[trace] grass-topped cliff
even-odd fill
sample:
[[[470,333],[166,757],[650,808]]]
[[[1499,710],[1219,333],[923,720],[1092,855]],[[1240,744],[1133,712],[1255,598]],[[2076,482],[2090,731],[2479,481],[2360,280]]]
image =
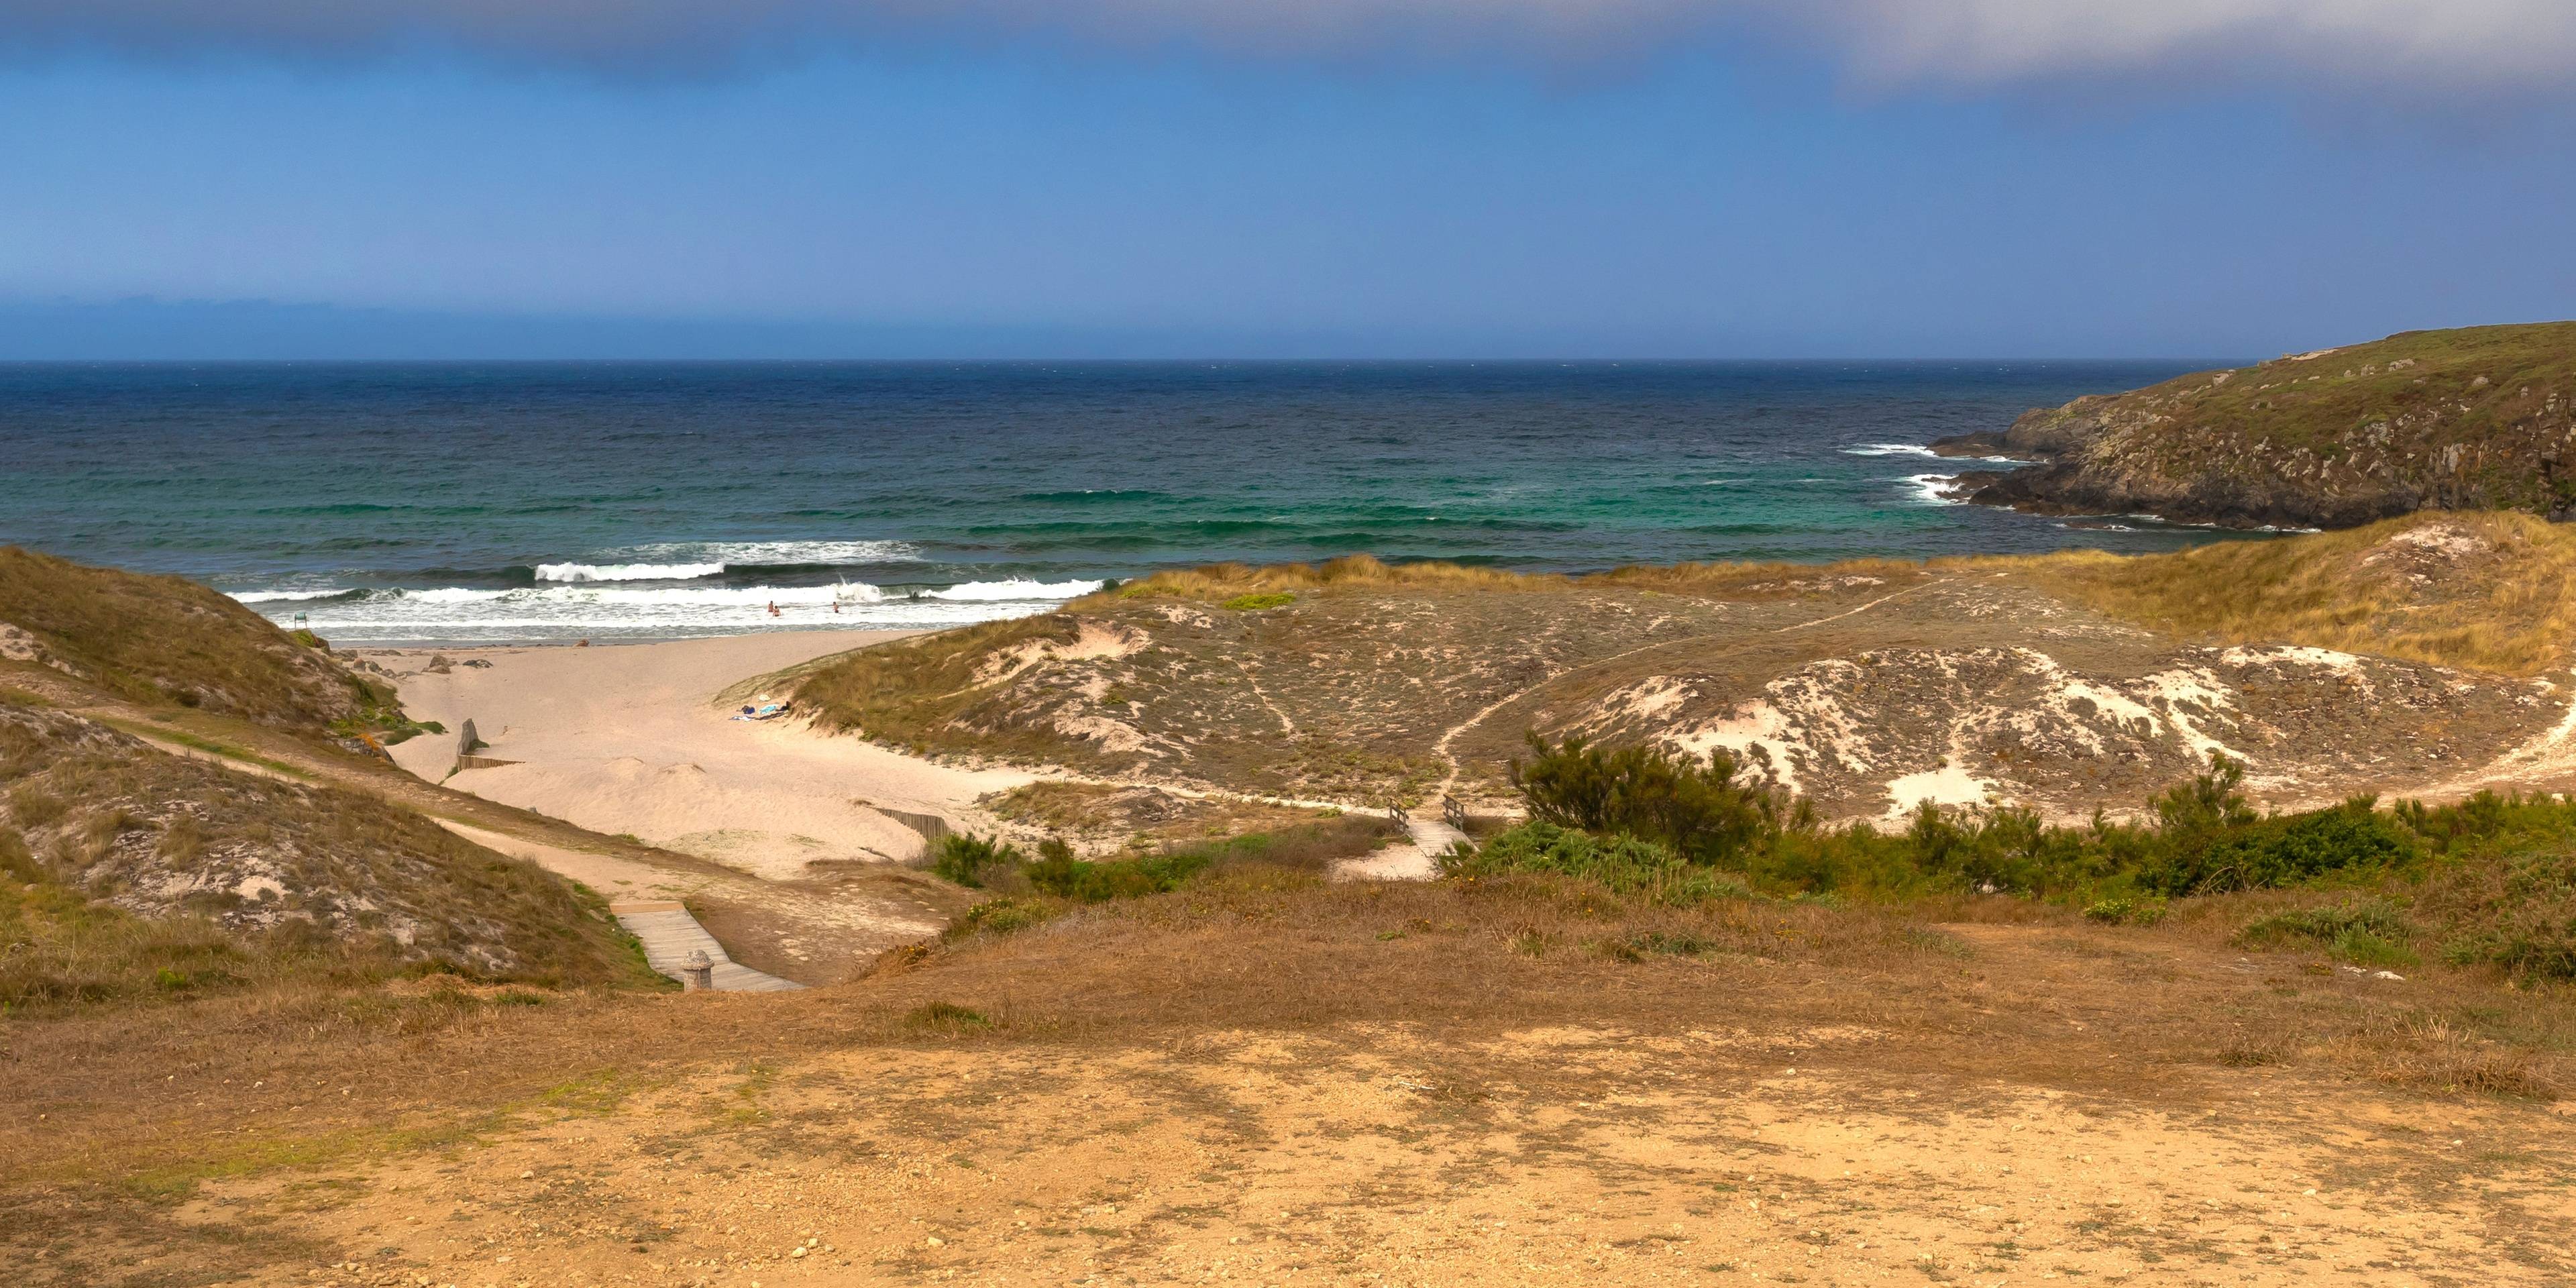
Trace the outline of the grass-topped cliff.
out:
[[[2080,398],[2059,408],[2031,411],[2006,431],[1946,439],[1934,447],[1954,457],[2005,454],[2041,462],[2009,473],[1963,475],[1961,489],[1975,501],[2051,513],[2152,514],[2179,521],[2246,526],[2346,527],[2420,509],[2512,509],[2560,519],[2576,511],[2576,321],[2401,333],[2379,341],[2284,357],[2254,367],[2189,375],[2130,393]]]

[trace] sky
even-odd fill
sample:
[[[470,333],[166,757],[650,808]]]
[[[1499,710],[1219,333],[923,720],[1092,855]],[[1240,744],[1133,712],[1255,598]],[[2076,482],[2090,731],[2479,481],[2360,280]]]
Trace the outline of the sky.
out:
[[[1588,0],[771,0],[0,0],[0,359],[447,357],[2264,357],[2418,328],[2576,316],[2576,6],[2557,0]]]

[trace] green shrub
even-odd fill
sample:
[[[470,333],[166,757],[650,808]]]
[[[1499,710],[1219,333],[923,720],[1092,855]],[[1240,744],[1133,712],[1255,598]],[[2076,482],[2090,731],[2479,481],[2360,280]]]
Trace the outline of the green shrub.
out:
[[[945,1001],[933,1001],[916,1008],[904,1015],[904,1023],[910,1028],[951,1032],[991,1029],[994,1022],[980,1011]]]
[[[2241,792],[2243,765],[2222,754],[2212,753],[2210,769],[2167,790],[2150,803],[2162,831],[2169,836],[2208,835],[2257,821],[2258,816]]]
[[[2321,883],[2356,885],[2402,878],[2423,882],[2416,909],[2451,961],[2493,964],[2521,976],[2576,979],[2576,796],[2480,794],[2444,807],[2404,801],[2387,810],[2365,795],[2325,809],[2265,816],[2246,801],[2243,767],[2227,757],[2151,799],[2140,823],[2113,823],[2101,811],[2085,826],[2059,826],[2016,806],[1947,809],[1922,804],[1900,834],[1866,826],[1819,827],[1804,804],[1737,781],[1737,765],[1721,754],[1705,764],[1648,747],[1602,749],[1573,737],[1553,746],[1531,734],[1531,755],[1511,767],[1531,821],[1441,865],[1462,879],[1529,870],[1584,877],[1619,891],[1674,903],[1743,892],[1889,898],[1941,892],[2018,894],[2063,900],[2098,921],[2144,926],[2160,918],[2169,898]],[[2406,961],[2410,935],[2365,927],[2339,929],[2328,940],[2346,960]],[[1740,874],[1740,882],[1706,875],[1712,866]]]
[[[1747,886],[1687,862],[1659,843],[1624,835],[1599,837],[1547,822],[1529,822],[1500,833],[1479,848],[1457,850],[1438,859],[1442,874],[1467,880],[1515,872],[1545,872],[1593,880],[1622,896],[1639,896],[1658,903],[1683,907],[1716,898],[1743,898],[1751,895]]]
[[[1164,893],[1174,890],[1216,861],[1207,850],[1188,850],[1121,860],[1093,861],[1074,858],[1068,849],[1026,865],[1021,871],[1030,888],[1078,902],[1092,903]]]
[[[2162,897],[2135,898],[2116,896],[2095,901],[2082,910],[2087,919],[2105,924],[2149,926],[2160,922],[2168,910],[2168,902]]]
[[[1644,930],[1616,939],[1598,940],[1586,945],[1597,955],[1619,961],[1638,962],[1652,956],[1674,956],[1699,957],[1718,951],[1720,946],[1714,941],[1698,935]]]
[[[1623,833],[1659,843],[1695,863],[1734,866],[1743,852],[1780,830],[1776,798],[1765,788],[1736,782],[1737,763],[1723,752],[1714,752],[1705,764],[1644,744],[1604,750],[1573,736],[1552,747],[1534,733],[1528,735],[1529,759],[1513,758],[1509,771],[1532,820],[1600,834]]]
[[[1296,597],[1292,592],[1246,593],[1224,601],[1220,607],[1226,610],[1240,612],[1265,610],[1281,607],[1293,602]]]
[[[2140,884],[2169,896],[2288,886],[2330,874],[2375,872],[2412,861],[2421,853],[2413,837],[2392,817],[2377,811],[2369,801],[2357,800],[2325,810],[2232,824],[2213,832],[2191,831],[2169,839],[2165,854],[2141,871]]]
[[[969,888],[982,888],[988,875],[1021,865],[1022,857],[1016,848],[1001,842],[997,836],[981,837],[961,832],[944,835],[934,848],[931,869],[934,875]]]
[[[1006,897],[980,902],[970,907],[948,930],[947,938],[959,938],[979,932],[995,935],[1011,934],[1045,923],[1061,915],[1064,910],[1063,904],[1050,900]]]
[[[2415,932],[2398,909],[2382,900],[2370,900],[2282,912],[2256,919],[2239,932],[2238,942],[2248,947],[2311,946],[2325,949],[2331,955],[2358,965],[2379,966],[2414,965],[2418,958],[2405,945]]]
[[[2532,846],[2499,855],[2469,854],[2438,866],[2426,881],[2416,903],[2416,914],[2438,927],[2444,960],[2457,966],[2492,965],[2520,978],[2576,981],[2576,849],[2561,835]]]

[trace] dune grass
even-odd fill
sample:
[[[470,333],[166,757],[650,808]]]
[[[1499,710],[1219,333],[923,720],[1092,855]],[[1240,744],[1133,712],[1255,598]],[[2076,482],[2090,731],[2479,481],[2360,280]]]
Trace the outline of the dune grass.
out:
[[[1079,906],[1142,898],[1232,882],[1266,886],[1285,880],[1293,884],[1318,882],[1336,861],[1364,856],[1400,835],[1401,829],[1386,817],[1346,814],[1218,839],[1204,839],[1106,859],[1080,859],[1061,838],[1048,838],[1034,861],[989,839],[952,835],[942,844],[933,870],[943,877],[998,895],[972,907],[947,931],[947,939],[1011,933],[1050,921]]]
[[[1136,599],[1162,597],[1266,608],[1288,603],[1277,596],[1327,588],[1450,589],[1525,591],[1619,588],[1727,598],[1764,598],[1882,586],[1895,591],[1943,576],[2001,574],[2117,618],[2187,637],[2234,643],[2289,643],[2520,675],[2564,665],[2576,638],[2576,532],[2520,512],[2425,512],[2340,531],[2217,543],[2165,555],[2123,556],[2091,550],[2037,556],[1846,561],[1829,564],[1711,563],[1626,567],[1586,575],[1529,574],[1435,562],[1389,564],[1361,554],[1314,565],[1221,565],[1158,573],[1073,602],[1071,610],[1098,610]]]
[[[1051,645],[1069,645],[1079,636],[1075,622],[1060,613],[982,624],[852,652],[793,676],[793,700],[799,707],[814,711],[821,726],[898,744],[920,745],[1014,671],[1011,656],[1034,661]]]
[[[1514,590],[1560,588],[1570,583],[1563,575],[1522,573],[1436,561],[1389,564],[1365,553],[1312,564],[1253,565],[1226,563],[1154,573],[1074,601],[1069,608],[1099,608],[1137,599],[1170,598],[1245,605],[1236,612],[1281,606],[1290,601],[1277,596],[1330,587],[1431,588]]]
[[[1900,587],[1960,561],[1853,560],[1823,565],[1769,562],[1639,565],[1586,574],[1527,573],[1441,561],[1386,562],[1364,553],[1313,564],[1252,565],[1229,563],[1155,573],[1073,601],[1069,610],[1097,610],[1140,599],[1165,598],[1209,602],[1232,611],[1254,611],[1287,606],[1298,592],[1331,589],[1425,589],[1535,592],[1610,587],[1736,598],[1782,597],[1881,582]]]
[[[0,1003],[16,1008],[168,996],[297,983],[357,984],[428,972],[551,985],[653,985],[639,956],[598,899],[525,862],[489,851],[376,797],[326,786],[272,781],[160,751],[73,715],[0,706],[0,864],[10,888],[0,918]]]
[[[374,728],[400,720],[390,690],[347,672],[310,643],[300,643],[233,599],[186,580],[91,567],[15,547],[0,547],[0,621],[32,634],[48,654],[80,677],[140,704],[192,707],[318,735],[333,725]]]
[[[2104,614],[2191,638],[2237,643],[2291,643],[2521,676],[2564,666],[2576,641],[2576,532],[2530,515],[2507,512],[2424,512],[2352,529],[2257,542],[2227,542],[2159,556],[2123,557],[2096,552],[2073,552],[1992,563]]]

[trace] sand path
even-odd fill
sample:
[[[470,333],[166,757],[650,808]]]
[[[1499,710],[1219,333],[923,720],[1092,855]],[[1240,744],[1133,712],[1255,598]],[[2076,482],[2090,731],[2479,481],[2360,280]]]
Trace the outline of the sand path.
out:
[[[525,646],[469,650],[403,650],[369,654],[396,674],[408,712],[456,730],[471,718],[490,758],[518,763],[451,772],[455,737],[418,737],[395,747],[396,760],[415,774],[458,790],[709,860],[771,881],[803,879],[815,862],[897,862],[920,854],[921,836],[877,807],[932,814],[970,825],[980,819],[976,798],[1033,780],[1026,772],[952,769],[848,738],[819,736],[790,721],[742,722],[712,703],[732,683],[832,654],[901,637],[901,632],[817,631],[586,648]]]

